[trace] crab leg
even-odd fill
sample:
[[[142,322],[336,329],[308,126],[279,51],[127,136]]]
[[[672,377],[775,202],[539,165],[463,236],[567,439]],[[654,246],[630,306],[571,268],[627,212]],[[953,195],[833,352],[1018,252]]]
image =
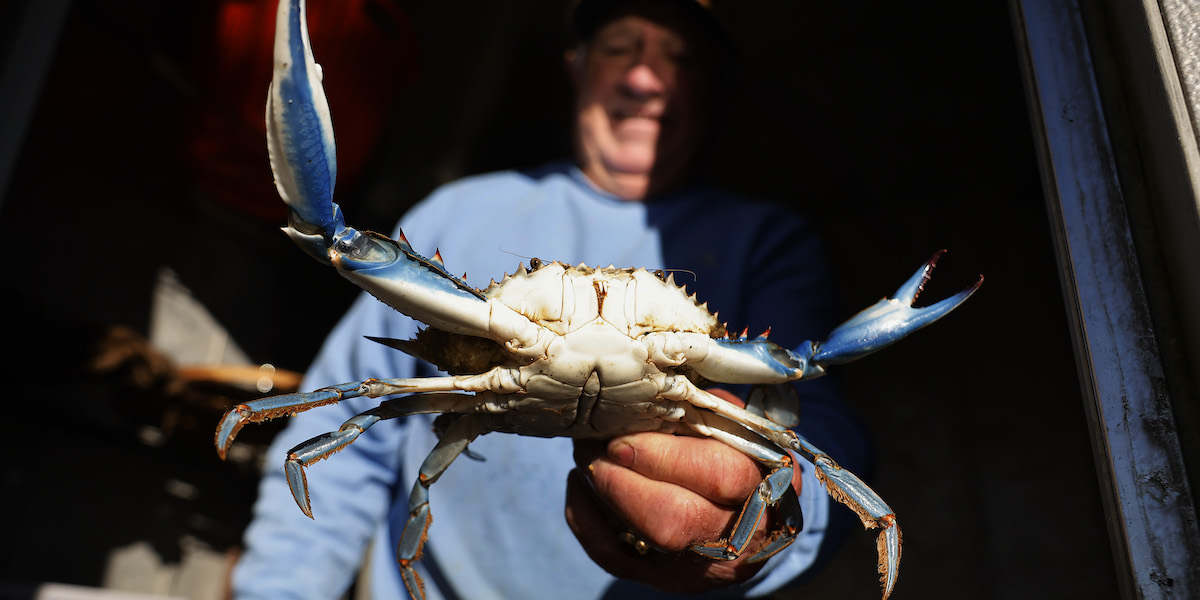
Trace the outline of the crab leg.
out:
[[[765,479],[758,492],[749,499],[731,537],[728,551],[702,550],[703,546],[693,549],[712,558],[731,559],[739,555],[753,533],[757,522],[766,506],[777,504],[785,488],[790,489],[792,469],[790,461],[786,454],[772,446],[794,450],[815,466],[818,479],[825,483],[828,494],[857,513],[865,528],[882,528],[877,545],[884,600],[889,596],[895,584],[900,557],[901,534],[894,513],[882,498],[853,473],[840,467],[832,458],[793,431],[754,414],[707,392],[685,378],[675,376],[662,394],[664,398],[683,401],[694,407],[710,410],[696,412],[701,417],[685,416],[684,421],[699,433],[719,440],[776,469]],[[790,544],[789,540],[778,538],[750,559],[768,558],[771,547],[775,553]],[[764,495],[764,487],[770,487],[768,480],[785,470],[786,479],[770,483],[785,486]],[[736,423],[749,430],[744,434],[729,426],[728,422]],[[748,432],[764,437],[772,443],[765,444],[750,437]]]
[[[791,448],[815,465],[818,479],[824,483],[828,492],[832,497],[853,510],[859,517],[866,529],[882,528],[877,540],[878,565],[883,591],[883,600],[887,600],[893,590],[897,577],[901,551],[901,532],[894,513],[882,498],[853,473],[840,467],[833,459],[802,437],[798,435]]]
[[[802,527],[802,519],[792,485],[794,470],[792,459],[784,450],[726,418],[707,411],[689,409],[682,420],[698,433],[723,442],[771,468],[756,490],[747,500],[733,527],[727,541],[709,544],[697,544],[691,547],[696,552],[711,559],[730,560],[737,558],[746,550],[766,509],[777,504],[785,497],[791,504],[781,511],[781,525],[770,537],[768,543],[746,559],[753,562],[764,560],[790,545]]]
[[[261,422],[283,416],[288,416],[314,408],[357,397],[376,398],[393,394],[462,391],[509,393],[517,391],[521,388],[518,370],[496,367],[482,374],[423,378],[398,378],[345,383],[320,389],[313,392],[278,395],[237,405],[226,413],[216,431],[215,442],[219,456],[223,459],[239,431],[248,422]],[[415,414],[419,412],[443,412],[437,409],[410,411],[404,414]]]
[[[788,486],[780,500],[776,505],[778,526],[768,539],[767,543],[754,554],[747,558],[747,562],[754,563],[768,559],[784,549],[790,546],[803,526],[803,517],[800,508],[799,500],[793,487]]]
[[[790,383],[783,384],[757,385],[752,387],[746,399],[746,409],[756,415],[766,417],[771,421],[788,428],[794,428],[799,422],[800,398],[795,386]]]
[[[421,558],[429,526],[432,520],[429,505],[429,488],[459,455],[466,451],[468,444],[480,435],[503,428],[501,415],[479,413],[458,416],[442,433],[438,443],[426,458],[421,467],[418,479],[414,484],[409,498],[409,516],[398,543],[397,556],[402,578],[410,594],[414,599],[421,600],[425,598],[423,581],[412,565]]]
[[[416,414],[429,413],[470,413],[487,404],[494,395],[489,393],[476,395],[440,392],[416,394],[386,401],[345,421],[337,431],[320,434],[292,448],[289,452],[284,466],[287,479],[295,501],[305,515],[313,519],[305,468],[343,449],[357,439],[360,434],[379,421]]]
[[[362,382],[351,382],[319,389],[313,392],[280,395],[236,405],[227,412],[218,426],[215,436],[215,443],[219,457],[224,459],[237,434],[246,423],[255,422],[262,422],[278,417],[291,415],[321,406],[335,403],[345,399],[361,396]]]
[[[349,419],[335,432],[322,434],[298,445],[289,451],[285,471],[293,496],[305,515],[313,518],[304,468],[346,447],[368,428],[380,421],[420,413],[458,414],[440,434],[440,440],[424,461],[410,495],[409,516],[398,544],[397,555],[402,577],[412,597],[418,599],[425,598],[423,583],[412,564],[420,558],[431,520],[427,490],[460,454],[465,452],[469,443],[480,435],[503,428],[505,424],[501,413],[472,413],[494,394],[470,395],[438,392],[418,394],[388,401]]]
[[[430,259],[414,251],[402,234],[398,240],[346,226],[340,207],[333,200],[336,166],[332,120],[321,82],[322,73],[313,56],[308,36],[304,0],[281,0],[277,13],[275,47],[275,67],[266,112],[268,147],[279,196],[290,206],[289,225],[283,230],[313,258],[336,267],[341,274],[396,310],[438,329],[505,342],[516,340],[518,347],[534,346],[538,341],[538,328],[508,307],[487,301],[482,294],[444,269],[439,252]]]

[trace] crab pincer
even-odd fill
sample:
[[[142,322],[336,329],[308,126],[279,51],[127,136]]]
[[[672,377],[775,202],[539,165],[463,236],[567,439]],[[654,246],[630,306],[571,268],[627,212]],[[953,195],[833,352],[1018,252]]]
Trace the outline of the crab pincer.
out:
[[[946,251],[942,249],[924,263],[891,297],[885,297],[840,325],[831,332],[825,341],[818,344],[809,360],[828,365],[846,363],[886,347],[941,318],[966,301],[983,283],[982,275],[972,285],[953,295],[931,305],[918,308],[913,305],[929,280],[938,261]]]

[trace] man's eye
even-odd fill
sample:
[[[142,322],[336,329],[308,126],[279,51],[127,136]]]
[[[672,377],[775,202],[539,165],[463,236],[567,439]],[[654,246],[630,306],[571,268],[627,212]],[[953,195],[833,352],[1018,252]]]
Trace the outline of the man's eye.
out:
[[[630,54],[634,51],[634,47],[631,45],[607,45],[599,47],[599,49],[602,56],[626,56]]]

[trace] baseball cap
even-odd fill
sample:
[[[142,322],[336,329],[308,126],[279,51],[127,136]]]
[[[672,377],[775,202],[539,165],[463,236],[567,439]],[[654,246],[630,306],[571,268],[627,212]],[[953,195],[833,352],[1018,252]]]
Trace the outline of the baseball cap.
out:
[[[579,40],[588,40],[621,8],[636,4],[656,4],[679,7],[682,13],[701,26],[703,30],[711,36],[715,44],[727,53],[733,54],[733,44],[725,28],[719,20],[714,11],[711,0],[577,0],[571,10],[569,24],[573,35]]]

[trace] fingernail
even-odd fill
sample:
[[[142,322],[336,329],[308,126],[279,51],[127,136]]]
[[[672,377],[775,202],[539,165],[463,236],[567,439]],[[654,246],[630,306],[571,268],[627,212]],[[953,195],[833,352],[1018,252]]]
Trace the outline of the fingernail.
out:
[[[632,445],[625,441],[621,440],[616,440],[609,444],[608,449],[608,454],[611,459],[618,464],[625,467],[631,467],[635,460],[636,451]]]

